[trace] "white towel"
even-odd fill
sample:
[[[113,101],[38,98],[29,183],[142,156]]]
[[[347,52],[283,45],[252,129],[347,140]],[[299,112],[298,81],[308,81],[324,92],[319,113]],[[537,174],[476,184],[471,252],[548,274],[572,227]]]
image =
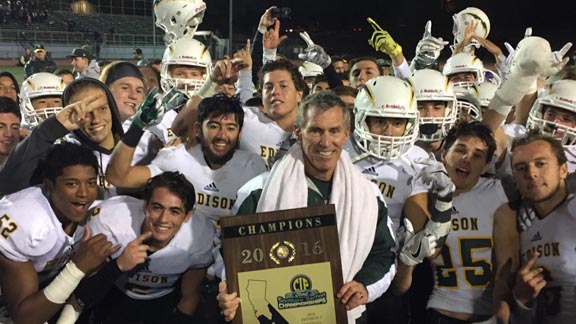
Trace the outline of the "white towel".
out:
[[[335,205],[344,283],[351,281],[361,268],[371,249],[374,239],[378,216],[378,204],[375,192],[371,184],[352,163],[347,152],[342,151],[333,178],[331,197],[329,202]],[[307,207],[308,189],[304,166],[303,150],[299,144],[294,144],[285,157],[275,163],[266,180],[257,208],[257,212],[262,212]],[[347,312],[349,323],[354,323],[356,318],[360,317],[365,309],[364,305]]]

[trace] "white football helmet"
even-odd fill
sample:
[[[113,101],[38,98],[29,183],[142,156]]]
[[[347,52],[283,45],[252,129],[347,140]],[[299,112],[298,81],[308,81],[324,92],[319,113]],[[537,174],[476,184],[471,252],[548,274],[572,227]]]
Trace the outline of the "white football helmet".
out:
[[[305,61],[304,61],[302,65],[298,68],[299,73],[303,76],[302,77],[307,84],[310,89],[312,88],[313,82],[314,80],[310,78],[314,78],[317,76],[325,74],[321,66],[311,62]]]
[[[465,88],[457,86],[454,86],[454,91],[457,98],[457,104],[456,102],[457,112],[457,120],[464,121],[482,121],[482,116],[481,107],[479,99],[479,92],[477,86],[473,85],[472,87]]]
[[[433,142],[441,140],[447,135],[449,130],[453,127],[457,119],[456,98],[452,83],[443,74],[436,70],[428,69],[416,70],[411,77],[414,85],[416,101],[438,101],[445,102],[446,106],[443,117],[424,117],[420,114],[419,121],[419,134],[418,141]]]
[[[484,67],[482,62],[479,58],[474,55],[467,53],[459,53],[454,55],[448,59],[443,67],[442,73],[450,78],[454,75],[460,73],[470,72],[474,74],[476,79],[474,82],[464,81],[453,81],[453,86],[467,87],[471,87],[475,83],[480,83],[484,81]]]
[[[537,129],[541,132],[559,139],[564,147],[576,147],[576,127],[570,127],[556,122],[556,119],[552,120],[548,120],[544,118],[546,108],[553,107],[565,110],[571,112],[576,119],[576,80],[561,80],[553,83],[546,92],[543,93],[535,102],[529,114],[526,126],[528,130],[532,130]]]
[[[36,109],[32,106],[32,99],[33,99],[45,96],[62,96],[62,94],[66,85],[60,77],[51,73],[44,72],[40,72],[34,74],[26,79],[23,83],[20,90],[20,109],[25,123],[30,127],[34,127],[44,120],[62,110],[62,107],[56,107]]]
[[[465,34],[465,29],[468,24],[476,19],[477,23],[475,34],[482,38],[487,38],[490,32],[490,21],[487,15],[480,9],[473,7],[469,7],[452,16],[453,18],[453,25],[454,45],[456,45],[463,41]],[[464,52],[470,52],[470,45],[478,48],[482,45],[475,39],[472,39],[469,45],[464,48]]]
[[[370,80],[360,90],[355,100],[355,129],[352,137],[356,143],[365,154],[386,160],[398,158],[407,153],[412,148],[418,137],[418,120],[419,116],[416,103],[414,88],[411,83],[391,76],[380,76]],[[370,116],[374,117],[397,118],[407,119],[406,127],[403,135],[398,137],[375,134],[371,132],[365,120]]]
[[[154,0],[154,11],[156,19],[156,25],[166,32],[165,42],[167,46],[177,39],[186,38],[192,38],[203,18],[206,7],[205,1],[200,0]]]
[[[177,40],[166,47],[161,64],[161,86],[165,94],[173,88],[178,88],[182,92],[186,93],[190,97],[199,89],[210,76],[212,69],[212,63],[211,56],[207,48],[200,42],[191,38],[185,38]],[[197,67],[205,69],[205,72],[201,79],[186,79],[170,77],[169,67],[173,65],[185,65]]]

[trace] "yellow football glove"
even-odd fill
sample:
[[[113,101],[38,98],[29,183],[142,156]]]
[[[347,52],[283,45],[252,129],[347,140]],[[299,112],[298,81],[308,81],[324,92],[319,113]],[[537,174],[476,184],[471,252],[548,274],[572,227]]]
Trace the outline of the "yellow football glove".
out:
[[[368,17],[367,20],[370,24],[374,30],[372,35],[368,42],[375,50],[382,52],[392,57],[398,56],[402,51],[402,47],[391,37],[389,33],[381,28],[372,18]]]

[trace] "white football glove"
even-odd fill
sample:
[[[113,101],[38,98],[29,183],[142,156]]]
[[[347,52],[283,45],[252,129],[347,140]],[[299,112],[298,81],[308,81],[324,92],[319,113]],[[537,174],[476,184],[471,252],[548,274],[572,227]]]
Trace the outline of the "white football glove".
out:
[[[307,46],[303,53],[298,54],[299,59],[300,59],[316,64],[320,66],[324,69],[328,67],[331,63],[331,58],[324,50],[321,46],[317,45],[312,41],[310,37],[306,31],[299,33],[302,39],[306,42]]]
[[[562,70],[565,67],[569,60],[569,57],[564,57],[573,45],[571,42],[567,42],[559,51],[553,51],[551,57],[550,62],[550,66],[544,71],[543,76],[551,76],[556,74]]]
[[[417,69],[421,69],[429,67],[433,65],[440,55],[442,50],[449,43],[441,38],[436,38],[431,35],[431,29],[432,23],[429,19],[425,26],[425,31],[422,39],[418,43],[416,47],[415,56],[414,60],[417,65]]]
[[[500,63],[496,67],[498,71],[501,78],[506,79],[510,71],[515,55],[515,49],[510,43],[506,42],[504,44],[508,52],[509,53],[507,57],[502,54],[499,58]],[[524,38],[532,36],[532,27],[526,28]]]
[[[415,234],[412,223],[406,218],[404,218],[405,235],[403,245],[399,254],[400,259],[406,266],[414,266],[422,262],[425,258],[429,257],[433,254],[438,243],[438,238],[448,234],[450,227],[450,222],[441,224],[443,226],[436,226],[440,223],[429,221],[423,230]],[[429,227],[429,223],[433,223]]]
[[[429,191],[439,197],[444,198],[451,196],[455,189],[454,185],[447,173],[446,169],[442,163],[428,158],[418,158],[414,160],[414,162],[423,166],[422,168],[416,176],[416,179],[421,179],[422,182],[429,186]]]

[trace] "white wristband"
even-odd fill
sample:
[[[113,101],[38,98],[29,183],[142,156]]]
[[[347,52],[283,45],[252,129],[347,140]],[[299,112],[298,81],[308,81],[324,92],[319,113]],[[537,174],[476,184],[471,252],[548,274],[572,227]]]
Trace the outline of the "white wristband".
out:
[[[58,304],[64,304],[69,297],[74,291],[85,275],[82,271],[77,268],[73,261],[69,261],[59,274],[54,279],[43,291],[47,299],[53,303]]]
[[[208,78],[200,88],[196,91],[195,95],[196,95],[203,99],[208,97],[212,97],[216,92],[218,85],[218,84],[214,82],[209,78]]]
[[[60,316],[56,324],[72,324],[76,323],[76,320],[80,317],[81,311],[77,311],[71,304],[65,304],[63,308]]]

